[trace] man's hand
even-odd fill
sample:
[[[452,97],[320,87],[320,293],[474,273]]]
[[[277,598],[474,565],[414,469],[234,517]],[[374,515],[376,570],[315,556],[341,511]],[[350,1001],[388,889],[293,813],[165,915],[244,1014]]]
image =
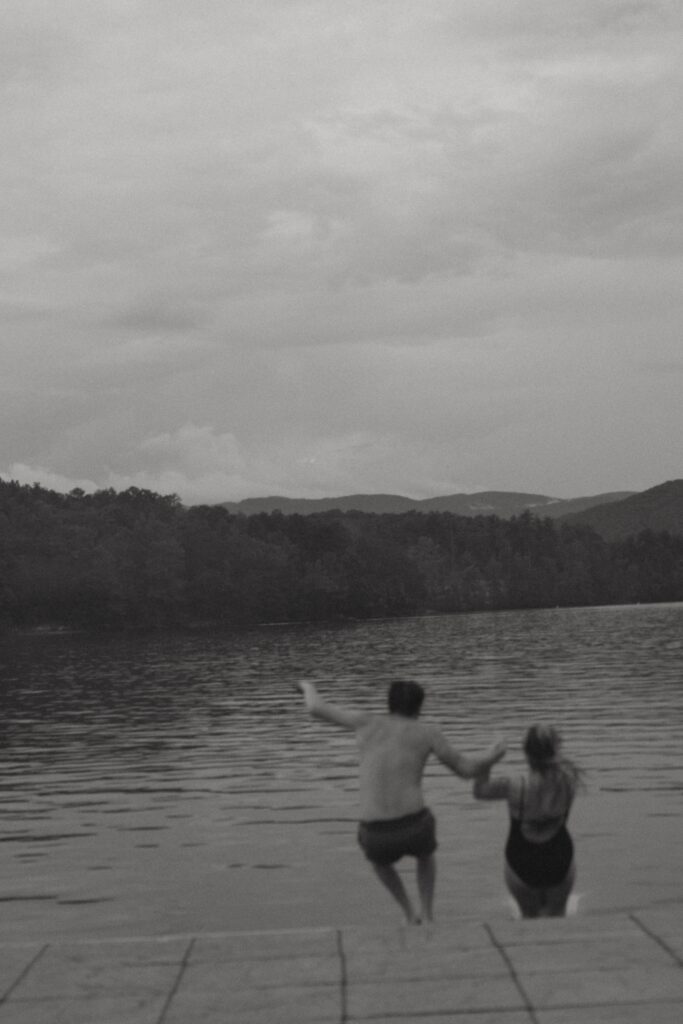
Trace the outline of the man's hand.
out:
[[[320,696],[314,683],[306,680],[298,680],[294,685],[303,696],[307,710],[314,717],[350,729],[355,729],[367,719],[367,713],[340,707],[327,701]]]
[[[298,680],[295,684],[296,689],[301,693],[304,699],[305,705],[308,712],[315,715],[317,710],[325,704],[318,692],[314,683],[307,680]]]
[[[491,764],[494,764],[503,759],[507,751],[507,745],[506,741],[501,739],[494,743],[491,749]]]

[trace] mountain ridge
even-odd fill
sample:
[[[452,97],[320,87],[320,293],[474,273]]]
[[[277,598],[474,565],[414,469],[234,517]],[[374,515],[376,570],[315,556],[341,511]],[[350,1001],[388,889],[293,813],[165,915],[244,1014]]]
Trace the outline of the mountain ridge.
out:
[[[620,540],[646,530],[676,534],[683,534],[683,479],[667,481],[643,492],[637,492],[619,501],[605,503],[562,516],[562,522],[572,525],[588,525],[608,541]]]
[[[381,514],[415,511],[430,512],[449,512],[464,516],[491,515],[507,518],[529,511],[542,517],[548,516],[554,519],[589,509],[604,504],[612,504],[639,493],[631,491],[606,492],[601,494],[569,499],[561,499],[545,495],[522,492],[482,491],[471,493],[459,493],[422,499],[412,499],[402,495],[384,494],[355,494],[321,498],[290,498],[278,495],[244,499],[238,502],[221,502],[219,506],[234,514],[251,515],[279,511],[285,514],[310,514],[337,510],[343,512],[354,511]]]

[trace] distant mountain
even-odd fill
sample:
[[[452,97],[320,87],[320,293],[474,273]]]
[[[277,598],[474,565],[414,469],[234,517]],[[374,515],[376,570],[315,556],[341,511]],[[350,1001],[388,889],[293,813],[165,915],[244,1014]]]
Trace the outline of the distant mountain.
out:
[[[667,482],[619,501],[605,503],[562,518],[572,525],[581,524],[590,526],[606,540],[619,540],[647,529],[657,532],[664,531],[674,534],[683,534],[683,479]]]
[[[401,513],[410,511],[433,512],[449,512],[463,516],[494,515],[506,519],[527,511],[539,516],[557,518],[567,513],[579,511],[627,497],[634,492],[615,492],[573,499],[559,499],[542,495],[500,491],[486,491],[469,494],[460,494],[417,500],[398,495],[382,494],[359,494],[319,499],[289,498],[278,496],[245,499],[239,502],[226,502],[221,505],[232,513],[250,515],[278,510],[285,514],[309,514],[334,510],[373,513]]]
[[[606,504],[619,502],[637,493],[630,491],[620,491],[618,492],[610,492],[592,496],[560,500],[554,504],[543,509],[543,515],[552,518],[559,518]]]
[[[495,515],[501,518],[508,518],[529,511],[540,517],[558,518],[562,515],[620,499],[634,493],[629,491],[608,493],[572,499],[561,499],[540,495],[512,492],[491,491],[474,493],[470,495],[462,494],[426,499],[416,502],[417,509],[421,511],[446,511],[462,515]]]
[[[414,500],[402,496],[382,494],[373,494],[367,495],[360,494],[331,498],[312,499],[275,496],[245,499],[239,502],[229,502],[221,503],[229,512],[247,515],[272,512],[278,510],[285,514],[300,514],[304,515],[335,510],[344,511],[358,511],[370,513],[400,513],[413,510],[416,504]]]

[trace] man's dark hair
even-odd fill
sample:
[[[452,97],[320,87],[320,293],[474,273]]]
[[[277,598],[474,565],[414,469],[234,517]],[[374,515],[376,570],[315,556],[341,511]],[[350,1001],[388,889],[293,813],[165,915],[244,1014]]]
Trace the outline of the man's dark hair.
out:
[[[396,680],[390,684],[388,696],[389,711],[407,717],[418,718],[425,695],[423,688],[415,682],[406,680]]]

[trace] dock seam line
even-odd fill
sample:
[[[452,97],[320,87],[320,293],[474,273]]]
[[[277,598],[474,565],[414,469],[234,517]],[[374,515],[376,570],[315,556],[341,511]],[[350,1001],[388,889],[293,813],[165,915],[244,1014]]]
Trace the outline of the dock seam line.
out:
[[[9,987],[0,997],[0,1006],[5,1003],[12,993],[18,986],[37,962],[44,954],[51,944],[46,943],[36,954],[27,966],[21,972],[15,980]]]
[[[507,967],[514,984],[523,1000],[525,1008],[529,1015],[533,1024],[538,1024],[538,1019],[535,1012],[535,1009],[507,953],[503,946],[496,938],[490,926],[484,922],[484,928],[488,935],[493,945],[499,953],[504,961]]]
[[[683,967],[683,961],[673,949],[663,939],[650,929],[637,917],[636,913],[630,913],[629,917],[644,933],[654,941],[672,957],[679,967]]]
[[[346,956],[343,944],[343,934],[341,929],[336,929],[336,940],[337,948],[340,964],[340,1024],[346,1024],[348,1018],[347,1013],[348,1009],[347,1004],[347,998],[348,982]]]
[[[165,1018],[170,1005],[178,990],[182,978],[186,970],[191,952],[196,941],[196,937],[193,937],[190,942],[182,958],[177,975],[162,1008],[159,1016],[157,1020],[157,1024],[162,1024]]]

